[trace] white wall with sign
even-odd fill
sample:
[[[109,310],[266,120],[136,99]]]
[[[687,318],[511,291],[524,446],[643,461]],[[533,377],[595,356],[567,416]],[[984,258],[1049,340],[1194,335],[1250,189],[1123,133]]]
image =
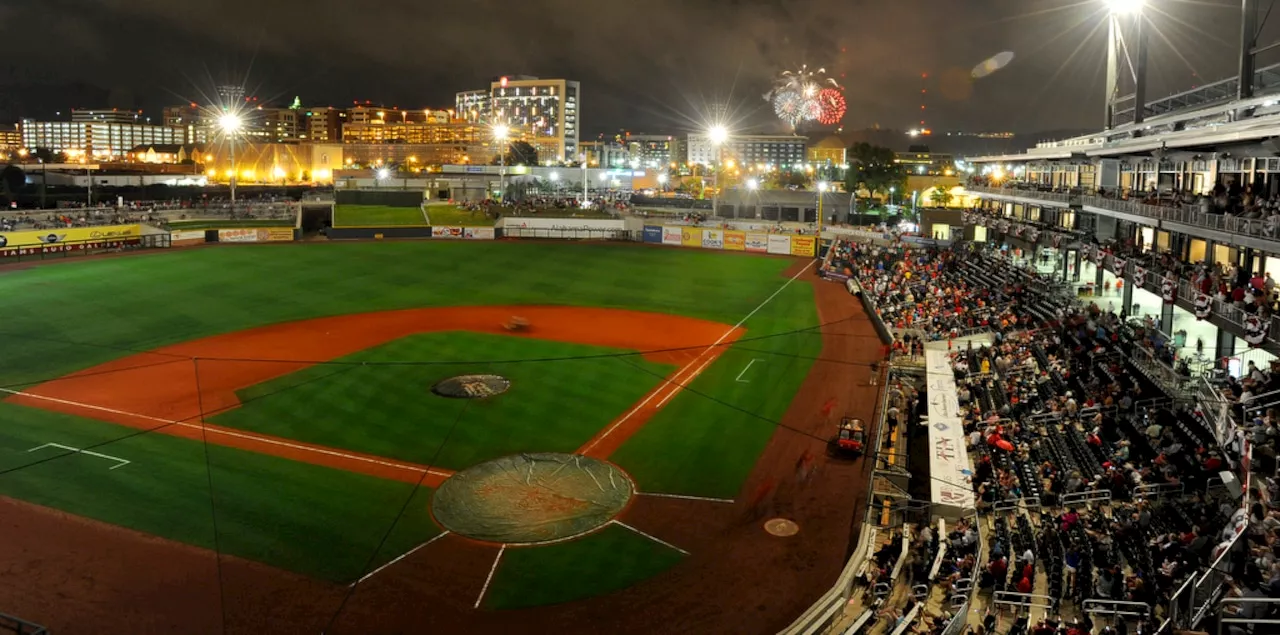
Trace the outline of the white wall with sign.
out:
[[[975,509],[975,498],[971,482],[972,473],[965,443],[961,407],[958,400],[954,373],[949,358],[948,342],[930,342],[925,348],[927,390],[928,432],[931,483],[930,489],[934,515],[952,518],[971,516]],[[966,346],[968,342],[956,342],[954,346]],[[986,342],[974,342],[978,345]]]

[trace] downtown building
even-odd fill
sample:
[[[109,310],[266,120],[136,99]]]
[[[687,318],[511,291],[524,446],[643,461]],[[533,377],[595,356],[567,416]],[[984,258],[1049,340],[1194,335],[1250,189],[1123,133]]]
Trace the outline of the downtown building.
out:
[[[580,84],[576,81],[561,79],[546,79],[528,76],[501,77],[492,82],[488,90],[465,91],[457,94],[455,104],[457,117],[467,122],[491,125],[501,124],[525,130],[529,133],[529,143],[535,147],[542,162],[576,162],[582,150],[580,146]]]
[[[793,135],[732,135],[718,149],[707,134],[689,134],[687,140],[687,152],[685,156],[687,164],[708,166],[717,163],[719,159],[732,160],[744,165],[763,165],[769,168],[786,169],[803,165],[806,161],[807,138]]]
[[[21,123],[22,146],[31,149],[42,148],[57,152],[72,153],[82,153],[88,157],[102,159],[124,158],[134,148],[146,145],[181,145],[186,142],[185,130],[179,127],[141,123],[125,123],[93,120],[71,121],[40,121],[25,119]]]

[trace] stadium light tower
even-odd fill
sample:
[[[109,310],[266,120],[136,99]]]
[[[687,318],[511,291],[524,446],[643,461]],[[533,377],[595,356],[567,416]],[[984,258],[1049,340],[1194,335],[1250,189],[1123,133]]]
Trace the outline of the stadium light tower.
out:
[[[729,137],[728,129],[725,126],[717,124],[710,127],[708,131],[708,137],[715,149],[716,158],[715,163],[715,192],[713,198],[713,204],[712,217],[718,216],[718,201],[720,190],[719,179],[722,161],[723,147]]]
[[[495,141],[499,143],[500,165],[500,190],[501,202],[505,204],[505,179],[506,173],[505,156],[507,148],[506,143],[509,133],[509,128],[505,125],[500,124],[493,127],[493,133]]]
[[[1144,119],[1147,55],[1146,37],[1142,12],[1145,5],[1145,0],[1104,0],[1108,10],[1108,35],[1105,113],[1104,129],[1113,128],[1116,102],[1119,97],[1119,74],[1121,70],[1119,56],[1123,47],[1122,30],[1124,23],[1132,20],[1135,39],[1134,58],[1128,67],[1132,69],[1132,78],[1134,82],[1134,116],[1133,123],[1140,124]]]
[[[231,174],[229,183],[231,211],[233,216],[235,212],[237,171],[235,155],[236,136],[243,126],[243,122],[240,116],[233,112],[226,112],[219,117],[218,122],[219,127],[229,141],[230,155],[229,153]]]

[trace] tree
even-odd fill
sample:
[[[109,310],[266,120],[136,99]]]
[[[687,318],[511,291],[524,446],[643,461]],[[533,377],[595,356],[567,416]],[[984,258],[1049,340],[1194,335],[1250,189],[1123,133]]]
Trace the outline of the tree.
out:
[[[515,141],[508,146],[505,161],[507,165],[519,165],[534,166],[538,165],[538,154],[536,149],[529,143],[522,141]],[[500,160],[495,158],[493,164],[499,164]]]
[[[953,198],[949,191],[942,187],[934,187],[930,197],[935,207],[947,207]]]
[[[67,159],[66,154],[62,152],[56,152],[47,148],[36,148],[31,151],[29,160],[34,161],[42,161],[45,163],[55,164],[66,163]]]
[[[811,181],[811,177],[804,171],[797,171],[789,170],[787,171],[777,171],[770,173],[769,177],[765,184],[767,189],[776,189],[803,188],[807,187]]]
[[[0,172],[0,190],[7,201],[12,201],[20,190],[25,186],[26,176],[23,170],[15,165],[6,165]]]
[[[890,188],[896,188],[897,192],[906,193],[907,170],[894,161],[895,155],[891,149],[862,142],[851,146],[847,152],[849,168],[846,172],[845,185],[847,191],[853,192],[865,188],[873,198],[878,193],[887,198]]]

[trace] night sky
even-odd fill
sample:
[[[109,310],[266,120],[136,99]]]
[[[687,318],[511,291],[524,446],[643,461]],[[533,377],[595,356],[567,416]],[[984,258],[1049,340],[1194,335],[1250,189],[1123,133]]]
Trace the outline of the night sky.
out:
[[[926,125],[935,130],[1036,130],[1098,127],[1101,118],[1105,40],[1104,8],[1099,0],[570,0],[384,0],[376,3],[345,0],[23,0],[0,2],[7,62],[0,62],[0,99],[8,91],[6,114],[46,106],[61,87],[83,85],[103,89],[108,104],[65,104],[141,108],[156,116],[164,104],[208,100],[216,83],[239,78],[263,100],[286,105],[297,94],[306,105],[347,104],[358,98],[408,108],[451,107],[456,91],[486,87],[490,77],[517,73],[582,81],[584,132],[634,131],[677,132],[702,128],[718,104],[727,109],[737,130],[781,131],[762,95],[779,72],[805,64],[824,68],[847,88],[849,129],[876,126],[904,129],[918,125],[921,102],[926,105]],[[1165,95],[1234,73],[1239,17],[1238,0],[1148,0],[1151,53],[1149,96]],[[985,79],[970,81],[969,69],[1003,50],[1015,53],[1013,63]],[[1280,37],[1279,15],[1265,26],[1263,39]]]

